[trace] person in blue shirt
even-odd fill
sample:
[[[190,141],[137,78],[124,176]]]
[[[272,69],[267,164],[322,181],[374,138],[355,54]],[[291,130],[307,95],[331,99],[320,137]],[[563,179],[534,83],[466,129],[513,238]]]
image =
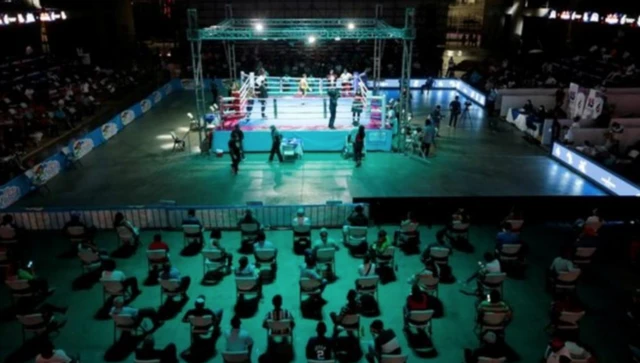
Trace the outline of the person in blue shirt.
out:
[[[163,267],[163,269],[159,277],[160,280],[179,280],[179,285],[178,290],[180,290],[182,294],[182,299],[187,298],[187,291],[189,287],[192,279],[188,276],[182,276],[177,268],[173,267],[167,262]]]
[[[252,348],[253,347],[254,341],[247,331],[241,328],[241,320],[238,316],[234,316],[231,321],[231,329],[224,332],[224,335],[226,339],[226,351],[233,352],[238,352],[247,351],[250,356]]]
[[[503,245],[508,244],[521,244],[521,242],[519,234],[512,231],[512,225],[508,222],[504,222],[502,226],[502,231],[499,232],[496,237],[496,248],[498,251],[501,250]]]

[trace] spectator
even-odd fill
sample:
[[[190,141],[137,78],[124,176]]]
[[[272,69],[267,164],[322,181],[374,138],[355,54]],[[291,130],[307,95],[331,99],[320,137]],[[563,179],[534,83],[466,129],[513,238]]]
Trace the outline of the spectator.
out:
[[[535,112],[535,108],[532,103],[531,100],[527,100],[525,104],[522,109],[523,113],[526,114],[532,114]]]
[[[575,268],[573,263],[571,260],[571,251],[567,250],[564,250],[561,255],[555,258],[549,268],[550,273],[554,279],[561,273],[565,272],[569,272]]]
[[[262,295],[262,285],[260,277],[260,270],[253,264],[251,264],[246,256],[240,257],[238,265],[235,270],[235,276],[240,277],[247,277],[256,278],[258,282],[258,295],[261,299]],[[243,295],[240,296],[243,297]]]
[[[78,252],[80,253],[85,252],[89,252],[93,254],[97,254],[102,261],[108,260],[109,256],[107,251],[98,247],[94,240],[90,239],[84,241],[78,245]]]
[[[305,262],[300,268],[300,277],[320,281],[321,284],[319,288],[321,293],[316,297],[321,300],[321,295],[326,287],[328,281],[325,279],[318,273],[315,260],[314,258],[309,256],[305,256]]]
[[[419,233],[417,230],[419,224],[413,213],[408,211],[406,220],[401,221],[399,230],[395,232],[394,240],[400,245],[403,245],[409,241],[409,240],[419,238]]]
[[[480,285],[483,280],[487,274],[494,273],[501,273],[501,267],[500,262],[494,253],[490,252],[486,252],[483,257],[485,262],[484,265],[482,262],[478,262],[479,268],[476,272],[465,281],[465,286],[469,284],[472,280],[477,279],[478,285],[476,292],[480,291],[481,286]]]
[[[177,268],[173,266],[169,263],[165,263],[159,277],[160,280],[178,280],[179,284],[176,290],[181,292],[183,299],[188,299],[187,291],[191,283],[191,276],[182,276]]]
[[[316,330],[317,336],[309,338],[306,348],[306,358],[309,360],[329,360],[333,359],[334,353],[333,354],[334,347],[334,343],[332,339],[325,336],[327,331],[327,325],[321,321],[317,323]]]
[[[435,143],[436,131],[435,127],[433,125],[431,120],[427,119],[425,125],[423,132],[423,137],[421,147],[421,151],[426,159],[429,155],[431,145]]]
[[[365,255],[363,259],[363,263],[359,266],[358,271],[360,277],[374,276],[377,275],[376,269],[377,269],[376,265],[373,261],[372,257],[369,255]]]
[[[464,208],[459,208],[451,215],[451,220],[443,229],[439,230],[436,234],[436,239],[440,244],[444,244],[444,237],[449,233],[455,231],[459,227],[464,225],[468,225],[470,222],[470,217],[466,212]]]
[[[120,295],[114,299],[113,306],[111,309],[110,314],[112,317],[120,315],[128,315],[135,320],[136,325],[141,323],[146,317],[152,320],[153,325],[152,330],[155,330],[160,327],[163,323],[159,316],[158,312],[153,307],[137,309],[126,305],[124,300]]]
[[[401,348],[395,333],[390,329],[384,329],[384,323],[380,320],[374,320],[370,326],[370,331],[375,340],[369,343],[368,346],[366,357],[369,362],[374,362],[379,359],[383,355],[396,355],[401,354]]]
[[[391,259],[391,256],[386,256],[385,254],[388,249],[392,244],[387,235],[386,231],[380,230],[378,233],[378,237],[376,241],[371,245],[370,250],[371,255],[374,260],[379,260],[386,261]]]
[[[73,358],[67,355],[64,350],[59,349],[55,349],[53,343],[47,339],[46,339],[41,342],[39,350],[39,354],[36,356],[35,361],[37,363],[79,363],[78,357]]]
[[[503,342],[499,341],[498,336],[493,331],[486,331],[481,336],[481,346],[475,350],[465,349],[464,355],[465,355],[465,363],[474,363],[478,362],[479,358],[482,357],[497,359],[507,356],[508,351]]]
[[[357,227],[368,227],[369,223],[368,217],[364,215],[364,209],[361,205],[357,205],[351,215],[347,219],[345,226],[343,228],[343,232],[345,240],[346,240],[349,229],[350,226]]]
[[[196,225],[200,227],[200,233],[196,235],[192,236],[188,236],[190,237],[194,239],[195,239],[196,237],[199,242],[199,243],[203,243],[204,239],[202,234],[203,226],[198,217],[197,219],[196,213],[194,209],[189,209],[187,213],[187,217],[183,219],[182,224],[183,228],[186,225]]]
[[[305,216],[305,213],[303,208],[299,208],[296,213],[296,217],[294,217],[292,222],[292,226],[310,226],[311,222],[309,218]]]
[[[132,222],[126,219],[124,215],[120,211],[115,215],[113,224],[115,229],[121,228],[125,228],[130,231],[133,236],[133,241],[134,245],[139,245],[139,237],[140,235],[139,228],[135,227]]]
[[[501,293],[497,290],[491,290],[490,294],[486,298],[481,301],[477,308],[477,313],[478,321],[482,321],[484,313],[506,313],[506,321],[510,321],[512,316],[512,312],[510,306],[502,300]]]
[[[153,238],[153,242],[149,244],[148,250],[163,250],[167,252],[168,253],[170,249],[167,243],[166,243],[162,240],[162,236],[159,234],[155,234]]]
[[[318,249],[328,248],[332,248],[338,251],[339,247],[333,238],[329,238],[328,231],[326,228],[322,228],[319,233],[320,239],[316,240],[312,246],[312,255],[315,257]]]
[[[5,241],[13,240],[17,238],[18,233],[18,229],[15,223],[12,215],[6,214],[2,217],[2,221],[0,224],[0,242]]]
[[[219,330],[222,317],[223,317],[223,310],[221,309],[212,310],[206,307],[205,306],[205,295],[200,295],[196,298],[194,308],[188,310],[182,318],[182,322],[189,322],[191,317],[195,317],[212,316],[212,324],[211,326],[215,327],[216,331]],[[202,327],[207,329],[210,327]]]
[[[81,221],[80,215],[76,213],[73,213],[70,220],[63,226],[63,232],[67,238],[74,238],[93,239],[96,231],[94,228],[89,228],[85,223]],[[80,227],[84,229],[84,235],[71,234],[69,229],[73,227]]]
[[[277,249],[274,244],[270,241],[266,239],[266,235],[264,231],[261,230],[257,232],[256,238],[254,244],[254,249],[273,249],[277,250]]]
[[[226,346],[225,350],[229,352],[240,352],[247,351],[250,356],[254,342],[252,338],[247,331],[241,328],[241,321],[239,317],[235,316],[231,319],[231,329],[226,331],[224,335],[226,339]]]
[[[273,310],[269,311],[266,315],[263,322],[263,327],[268,328],[267,321],[271,320],[275,321],[284,320],[291,320],[291,329],[295,328],[295,323],[292,315],[287,309],[283,309],[282,306],[283,300],[281,295],[277,294],[272,298]],[[279,334],[283,334],[290,333],[287,331],[277,331],[275,333]]]
[[[580,116],[576,116],[573,120],[573,122],[564,137],[564,143],[568,145],[570,145],[574,144],[575,138],[575,130],[581,128],[580,123]]]
[[[116,264],[114,260],[107,260],[103,262],[103,266],[102,279],[120,281],[122,285],[125,290],[130,288],[133,296],[137,296],[141,293],[138,282],[137,278],[133,276],[128,278],[122,271],[116,269]]]
[[[564,91],[562,87],[560,87],[556,90],[555,95],[556,106],[562,107],[564,105],[565,97],[566,96]]]
[[[22,260],[16,260],[13,267],[7,270],[7,280],[26,280],[31,290],[38,294],[49,295],[54,293],[55,288],[50,287],[48,281],[44,278],[36,275],[34,266],[32,260],[24,267]]]
[[[345,316],[354,315],[359,313],[361,307],[356,290],[352,289],[348,291],[346,304],[342,307],[339,313],[331,312],[330,317],[334,325],[334,339],[338,332],[337,328],[342,322]]]
[[[162,363],[178,363],[179,361],[177,357],[177,349],[175,343],[169,343],[165,348],[161,350],[155,348],[155,341],[153,336],[146,336],[144,339],[141,347],[135,350],[135,359],[141,361],[147,361],[158,360]]]
[[[502,226],[502,230],[496,235],[496,250],[499,251],[501,250],[503,245],[508,244],[508,245],[519,244],[521,243],[520,237],[519,233],[513,232],[512,226],[510,222],[503,222]]]
[[[221,244],[221,240],[222,236],[221,229],[215,228],[211,230],[210,239],[211,237],[211,250],[220,250],[223,257],[227,262],[227,267],[230,268],[232,264],[233,255],[231,253],[227,252],[225,248]]]
[[[403,313],[405,325],[409,322],[410,312],[415,311],[427,310],[429,305],[429,298],[427,293],[423,292],[420,288],[418,284],[413,284],[410,295],[407,297],[405,306],[403,308]]]
[[[238,227],[242,224],[254,224],[258,225],[258,228],[261,229],[262,227],[260,223],[257,219],[255,219],[251,210],[247,209],[242,219],[238,222]]]
[[[456,128],[459,116],[461,113],[461,104],[458,96],[455,96],[454,100],[449,104],[450,114],[449,127],[451,127]]]

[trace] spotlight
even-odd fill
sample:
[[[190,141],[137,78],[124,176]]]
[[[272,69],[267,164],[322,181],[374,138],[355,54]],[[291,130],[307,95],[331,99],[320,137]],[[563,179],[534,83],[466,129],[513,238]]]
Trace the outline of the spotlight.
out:
[[[341,38],[339,37],[334,38],[335,41],[341,41]]]
[[[259,23],[255,24],[255,30],[258,32],[262,32],[264,29],[264,25],[262,23]]]
[[[189,112],[188,114],[187,112],[187,116],[192,120],[194,119],[193,114]]]
[[[351,30],[355,29],[355,24],[353,22],[349,22],[351,23],[348,23],[347,27],[350,31]]]
[[[316,39],[316,37],[312,35],[313,36],[309,36],[308,38],[308,42],[311,44],[315,43]]]

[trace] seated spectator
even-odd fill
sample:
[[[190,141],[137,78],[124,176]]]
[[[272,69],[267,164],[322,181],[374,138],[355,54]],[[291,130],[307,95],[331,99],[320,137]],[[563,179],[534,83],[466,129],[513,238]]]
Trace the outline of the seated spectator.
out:
[[[227,267],[231,268],[233,256],[231,253],[227,252],[225,248],[221,244],[221,240],[222,236],[221,229],[215,228],[210,232],[211,244],[211,250],[220,250],[223,256],[227,261]]]
[[[472,280],[477,279],[477,283],[478,285],[475,291],[476,293],[481,290],[481,283],[484,279],[487,274],[494,273],[501,273],[501,265],[499,260],[494,253],[490,252],[486,252],[483,257],[484,257],[484,263],[478,262],[479,267],[477,271],[465,281],[465,286],[469,284]]]
[[[224,335],[226,340],[225,350],[229,352],[240,352],[247,351],[251,355],[252,348],[254,343],[254,341],[247,331],[241,328],[241,319],[235,315],[231,320],[231,328],[232,329],[225,331]]]
[[[497,290],[491,290],[491,291],[486,299],[483,299],[477,307],[477,320],[482,322],[483,314],[486,313],[506,313],[506,321],[510,321],[512,316],[512,312],[510,306],[502,300],[501,293]]]
[[[305,216],[305,212],[303,208],[299,208],[296,213],[296,217],[293,218],[292,223],[292,227],[299,226],[311,226],[311,222],[309,218]]]
[[[510,231],[515,232],[520,232],[522,225],[524,222],[524,218],[521,211],[517,208],[513,207],[509,213],[502,221],[501,226],[503,226],[504,228],[506,222],[510,223],[511,225]],[[512,223],[517,223],[518,225],[517,226]]]
[[[584,311],[584,306],[580,302],[578,298],[575,293],[569,292],[564,292],[559,296],[557,296],[556,300],[552,302],[550,310],[550,316],[552,324],[557,324],[562,313],[565,312],[578,313]]]
[[[572,252],[565,250],[562,255],[555,258],[549,268],[551,275],[554,279],[561,273],[570,271],[576,269],[571,259]]]
[[[444,239],[450,232],[460,231],[461,226],[467,226],[470,222],[470,217],[466,212],[464,208],[460,208],[452,214],[450,222],[443,229],[439,230],[436,234],[436,238],[439,244],[444,244]]]
[[[512,230],[512,226],[510,222],[504,222],[502,226],[502,230],[497,234],[496,239],[496,250],[499,251],[501,250],[503,245],[508,244],[521,244],[520,235]]]
[[[527,100],[525,104],[522,109],[523,113],[528,114],[533,114],[535,110],[535,108],[532,103],[531,100]]]
[[[153,325],[152,330],[155,330],[159,327],[164,323],[160,318],[158,313],[156,309],[151,307],[147,308],[136,308],[125,305],[124,299],[120,296],[119,296],[114,299],[110,314],[112,317],[120,315],[128,315],[132,317],[135,321],[136,325],[140,324],[146,317],[152,320]]]
[[[15,240],[18,235],[18,228],[14,222],[13,215],[6,214],[2,217],[2,221],[0,224],[0,242],[4,241]]]
[[[205,295],[199,295],[196,299],[194,308],[188,310],[182,318],[182,322],[189,322],[191,317],[195,317],[212,316],[212,325],[217,331],[220,327],[220,325],[223,314],[223,309],[217,309],[214,311],[206,307],[205,306]]]
[[[188,298],[187,291],[190,285],[191,281],[191,276],[182,276],[177,268],[173,266],[169,263],[165,263],[159,277],[160,280],[175,280],[179,281],[179,287],[175,290],[181,291],[182,297],[184,299]]]
[[[66,354],[64,350],[56,349],[51,341],[46,339],[40,343],[39,354],[36,356],[35,361],[37,363],[80,363],[77,357],[73,358]]]
[[[167,252],[166,258],[165,261],[169,261],[169,256],[168,251],[169,253],[170,249],[167,243],[162,240],[162,236],[159,234],[155,234],[153,238],[153,240],[149,245],[148,249],[149,251],[156,250],[163,250]]]
[[[330,360],[334,358],[334,343],[332,339],[325,336],[327,331],[327,325],[321,321],[317,323],[316,330],[317,335],[313,337],[309,338],[308,342],[306,346],[306,358],[309,360]]]
[[[332,248],[338,251],[339,247],[333,238],[330,238],[327,228],[322,228],[319,234],[320,238],[313,243],[312,248],[310,254],[315,258],[317,250],[327,248]]]
[[[377,267],[370,255],[365,255],[363,259],[363,263],[359,266],[358,271],[360,277],[375,276],[377,275]]]
[[[420,279],[420,275],[427,274],[431,274],[434,278],[439,278],[440,272],[440,268],[435,262],[432,258],[428,258],[423,261],[424,267],[417,273],[413,275],[408,279],[408,283],[412,285],[418,283]]]
[[[98,247],[94,240],[90,239],[84,241],[78,245],[78,252],[80,253],[84,252],[84,251],[93,253],[98,255],[102,261],[108,260],[109,256],[109,255],[107,251]]]
[[[403,220],[400,225],[400,230],[395,232],[394,240],[397,245],[402,246],[409,242],[413,240],[415,242],[417,238],[417,242],[419,245],[419,233],[417,230],[419,225],[414,216],[412,211],[407,213],[407,219]]]
[[[260,230],[257,234],[256,239],[253,245],[254,251],[254,256],[256,250],[261,249],[271,249],[276,251],[276,257],[277,255],[277,249],[275,245],[270,241],[266,239],[266,235],[264,231]],[[271,264],[271,269],[275,271],[277,267],[277,258]],[[259,261],[255,263],[258,268],[261,266]],[[257,256],[256,259],[257,261]]]
[[[183,219],[182,223],[183,229],[185,225],[196,225],[200,227],[200,232],[196,234],[187,236],[192,240],[196,239],[200,244],[204,243],[204,238],[202,232],[203,230],[203,226],[200,220],[196,217],[196,213],[194,209],[189,209],[187,213],[187,217]]]
[[[48,281],[44,278],[36,275],[34,266],[32,260],[25,266],[21,260],[17,260],[12,267],[7,270],[7,280],[26,280],[31,290],[37,294],[48,295],[52,294],[56,289],[50,287]]]
[[[125,228],[130,231],[133,236],[133,241],[134,245],[139,245],[139,237],[140,235],[139,228],[135,227],[132,222],[126,219],[122,213],[118,212],[115,216],[113,224],[115,229],[121,228]]]
[[[378,233],[378,237],[376,241],[371,245],[370,250],[370,254],[374,260],[379,261],[377,262],[383,261],[387,261],[391,259],[391,256],[384,256],[388,248],[392,246],[392,244],[387,235],[386,231],[380,230]]]
[[[249,209],[247,209],[242,219],[238,222],[238,226],[240,227],[240,225],[245,224],[256,224],[260,230],[262,228],[261,223],[255,218],[254,217],[252,211]]]
[[[384,323],[380,320],[374,320],[370,326],[371,335],[374,337],[374,341],[369,343],[366,355],[367,360],[370,362],[374,362],[379,359],[383,355],[396,355],[401,354],[401,349],[400,344],[393,330],[384,328]]]
[[[322,294],[327,285],[328,281],[321,276],[317,269],[316,263],[314,258],[305,255],[305,262],[300,268],[300,278],[308,278],[314,280],[322,282],[319,288]],[[322,298],[319,295],[318,298]]]
[[[169,343],[165,348],[161,350],[155,348],[155,341],[153,336],[146,336],[144,339],[141,347],[135,350],[135,359],[140,361],[153,360],[160,360],[160,363],[178,363],[179,361],[177,357],[177,349],[175,343]]]
[[[481,346],[475,350],[465,349],[464,356],[465,354],[465,363],[477,363],[479,358],[482,357],[497,359],[507,356],[508,350],[504,343],[498,339],[498,336],[493,331],[485,331],[481,337]]]
[[[287,309],[283,309],[282,306],[283,300],[281,295],[277,294],[272,298],[273,310],[269,311],[266,315],[263,321],[263,328],[268,328],[267,321],[271,320],[275,321],[282,320],[291,320],[291,329],[295,328],[295,323],[292,315]],[[282,334],[289,332],[281,331],[276,333]]]
[[[236,277],[249,277],[258,279],[258,296],[262,298],[262,285],[260,277],[260,270],[253,264],[251,264],[246,256],[242,256],[239,260],[238,265],[235,269],[234,273]]]
[[[89,228],[85,223],[81,221],[81,217],[78,213],[73,213],[70,220],[63,226],[63,232],[66,237],[71,238],[93,239],[97,230],[94,228]],[[72,227],[82,227],[84,230],[84,234],[80,235],[70,233],[69,230]]]
[[[600,229],[605,223],[603,219],[599,216],[599,210],[596,208],[592,210],[592,214],[585,220],[583,233],[587,235],[593,236],[597,236]]]
[[[345,316],[354,315],[360,312],[361,307],[356,290],[352,289],[348,291],[346,304],[342,307],[339,313],[331,312],[330,317],[334,325],[334,338],[338,331],[338,327],[342,322]]]
[[[347,219],[346,223],[343,227],[343,233],[345,242],[348,235],[349,227],[353,226],[354,227],[368,227],[369,223],[368,217],[364,215],[364,209],[361,205],[357,205],[351,215]]]
[[[428,308],[429,297],[427,293],[421,290],[418,284],[413,284],[410,295],[407,297],[405,306],[403,308],[405,326],[409,320],[410,312],[415,311],[427,310]]]
[[[114,260],[107,260],[103,262],[103,266],[102,279],[120,281],[124,289],[131,289],[131,294],[134,296],[140,295],[141,291],[139,288],[138,279],[134,276],[128,277],[121,271],[116,269],[116,264]]]
[[[571,363],[574,359],[579,360],[577,359],[585,360],[589,363],[595,363],[590,353],[574,342],[561,340],[557,338],[553,338],[548,346],[544,356],[546,363]]]

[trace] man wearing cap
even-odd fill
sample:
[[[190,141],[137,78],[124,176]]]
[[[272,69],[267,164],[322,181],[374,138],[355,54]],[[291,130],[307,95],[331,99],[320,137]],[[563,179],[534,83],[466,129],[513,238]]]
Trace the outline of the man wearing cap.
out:
[[[479,358],[482,357],[497,359],[505,357],[507,352],[506,348],[502,342],[498,341],[498,337],[495,333],[491,331],[486,331],[481,337],[482,342],[480,347],[472,351],[471,349],[465,349],[464,356],[465,354],[465,363],[474,363],[478,362]]]
[[[189,322],[192,317],[212,316],[212,327],[213,325],[217,331],[220,327],[220,323],[223,315],[223,310],[221,309],[212,310],[206,307],[205,306],[205,295],[199,295],[195,301],[195,308],[191,309],[186,312],[182,319],[183,322]],[[210,327],[202,327],[207,329]]]

